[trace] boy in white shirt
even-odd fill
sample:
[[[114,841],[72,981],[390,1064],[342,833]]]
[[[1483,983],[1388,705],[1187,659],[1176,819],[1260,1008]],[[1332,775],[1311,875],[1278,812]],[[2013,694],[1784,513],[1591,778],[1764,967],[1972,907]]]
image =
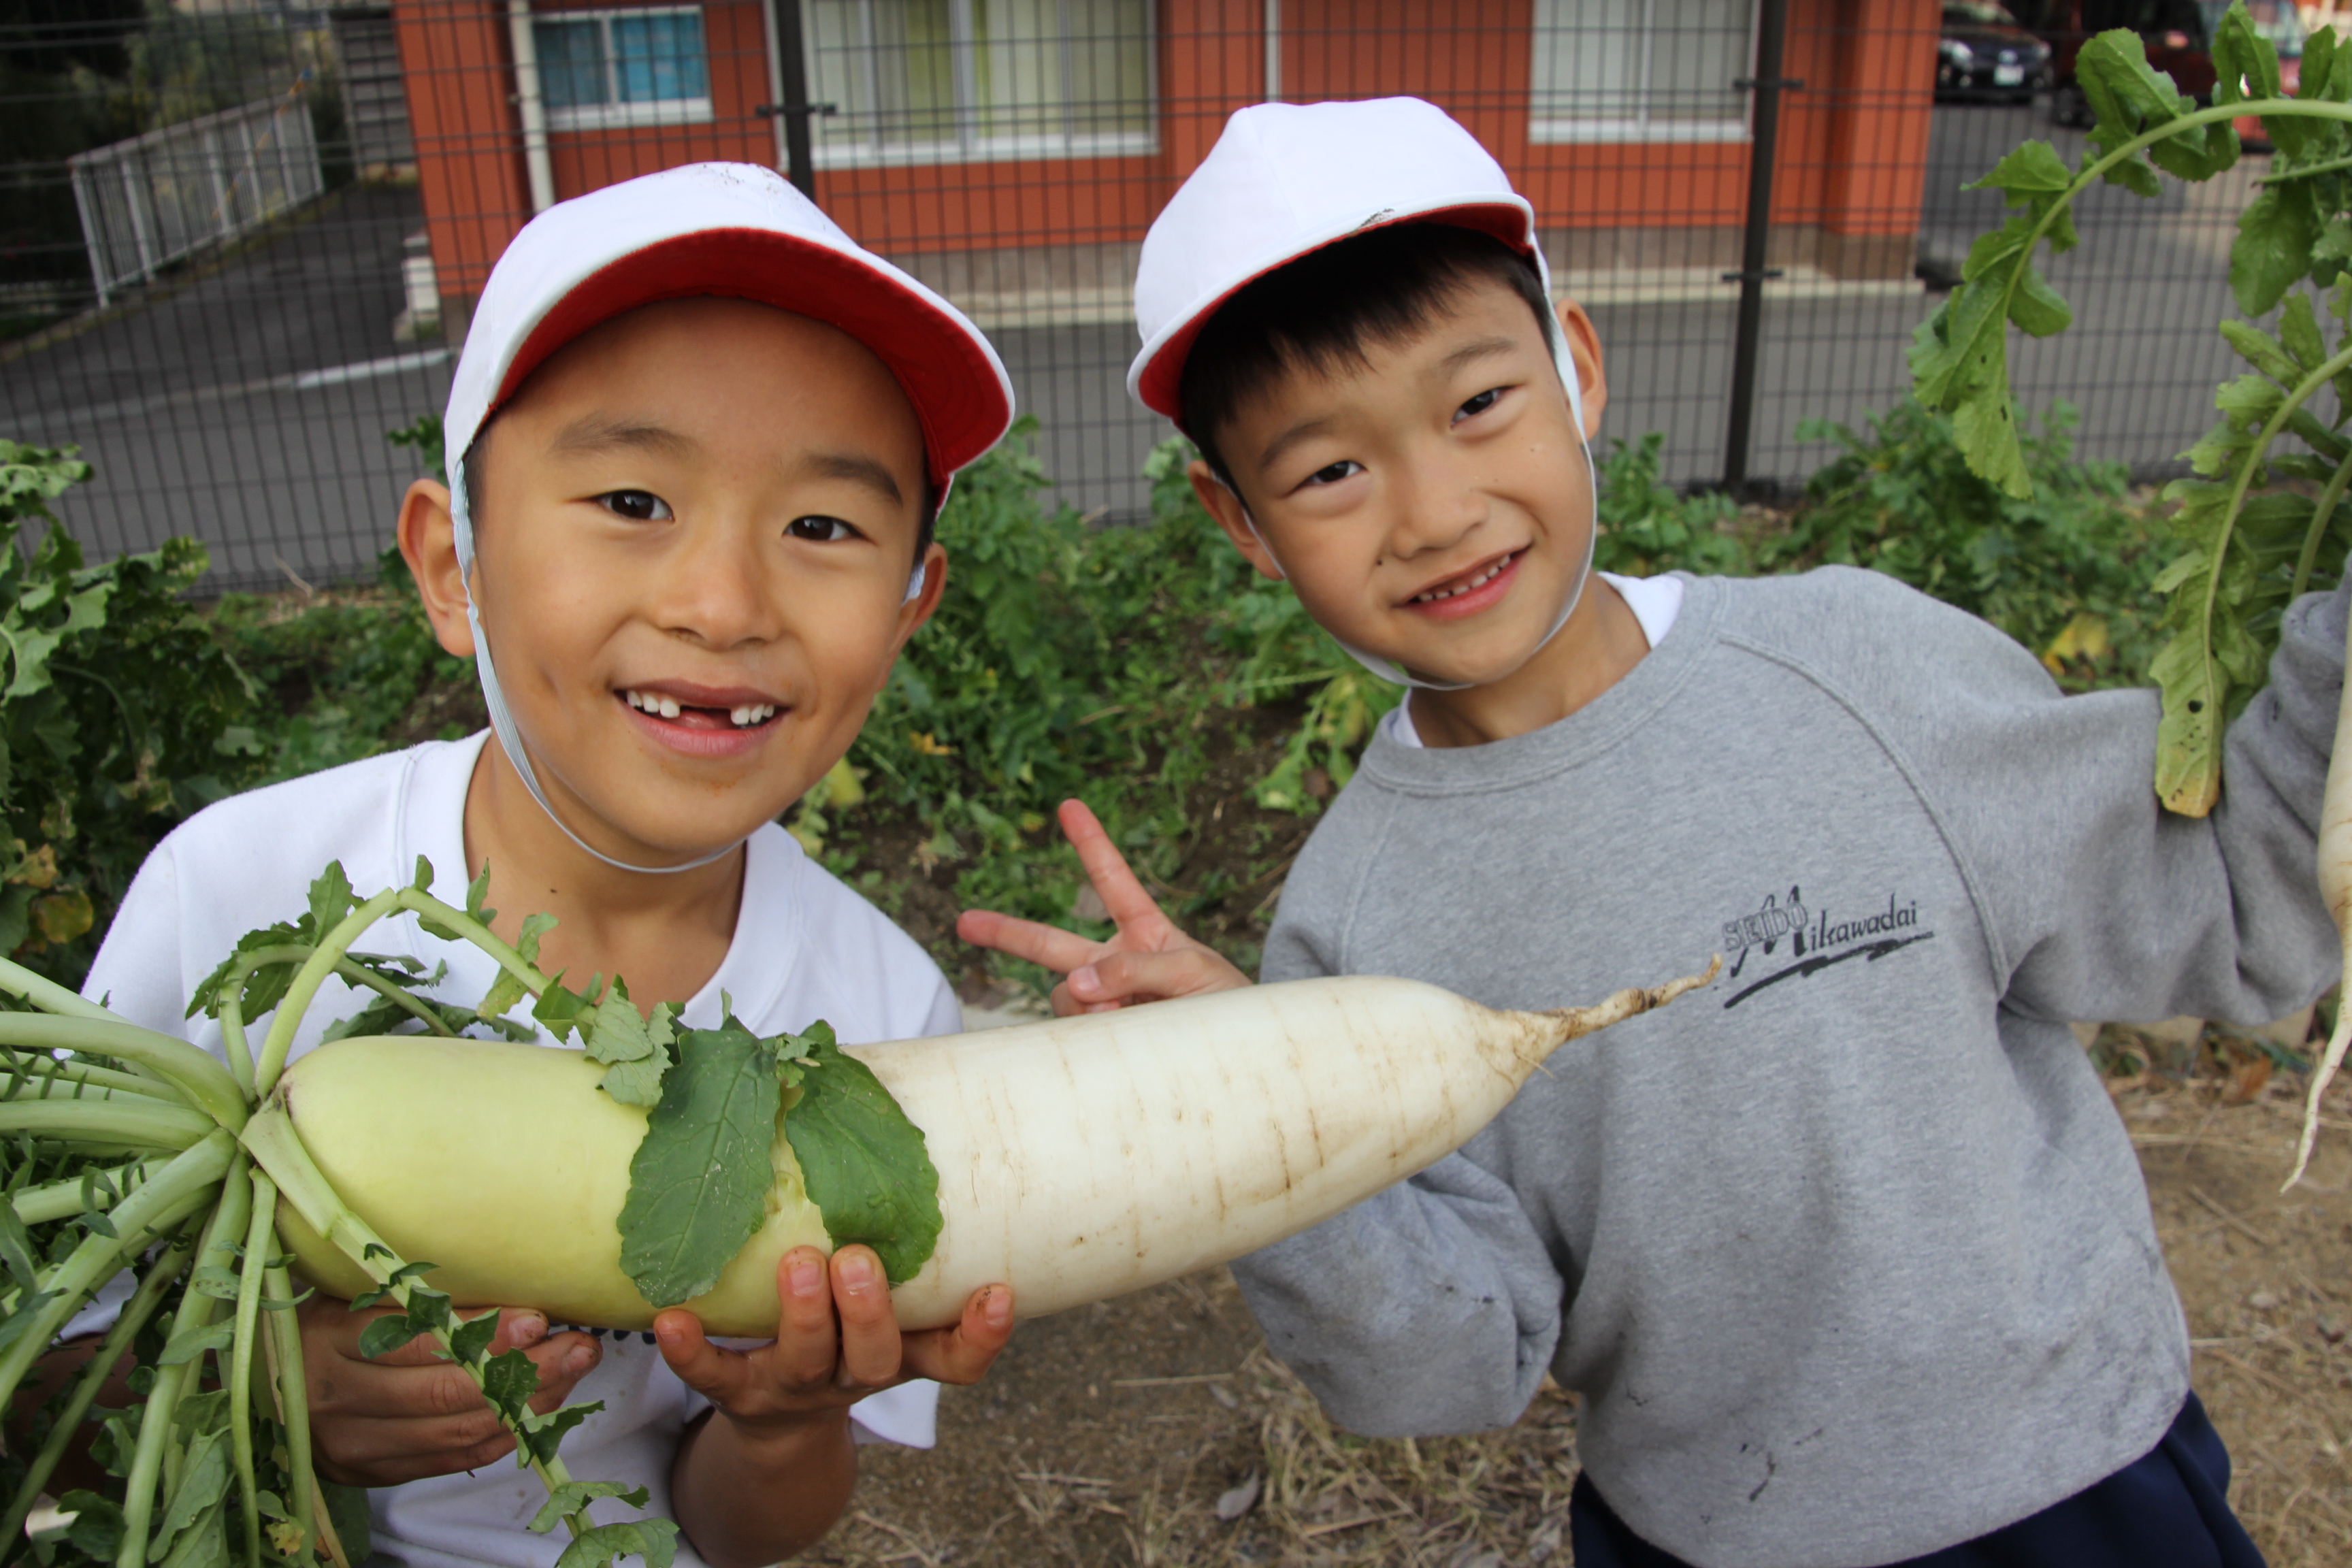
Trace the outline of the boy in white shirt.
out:
[[[363,889],[407,881],[421,854],[449,900],[487,867],[503,937],[536,910],[559,917],[541,950],[549,970],[625,975],[642,1004],[682,998],[688,1025],[718,1027],[725,1007],[762,1034],[829,1021],[845,1042],[954,1032],[959,1014],[943,977],[910,939],[803,855],[774,820],[845,753],[901,647],[940,602],[946,565],[931,525],[954,472],[992,446],[1011,419],[1010,384],[986,340],[951,306],[857,246],[770,169],[709,163],[649,175],[555,206],[526,226],[497,264],[472,322],[445,418],[454,488],[419,480],[403,501],[398,540],[443,647],[477,658],[494,733],[419,746],[219,803],[173,832],[142,867],[91,970],[87,991],[135,1021],[221,1049],[217,1024],[182,1018],[185,999],[243,933],[299,910],[308,883],[332,859]],[[1013,1301],[1002,1286],[976,1292],[956,1328],[901,1336],[872,1251],[795,1249],[778,1266],[779,1338],[748,1352],[711,1344],[689,1311],[665,1311],[649,1335],[607,1334],[551,1325],[526,1302],[508,1303],[494,1352],[522,1347],[540,1369],[540,1404],[603,1400],[564,1450],[578,1474],[645,1485],[683,1529],[680,1562],[756,1568],[821,1537],[847,1500],[858,1436],[930,1443],[937,1380],[975,1381],[1010,1336]],[[357,1352],[367,1315],[320,1298],[301,1310],[318,1462],[329,1479],[372,1488],[377,1551],[406,1563],[551,1568],[563,1542],[523,1528],[542,1501],[530,1477],[498,1461],[514,1447],[461,1372],[415,1346],[371,1362]],[[449,968],[447,996],[478,997],[493,976],[479,952],[427,937],[405,918],[370,941]],[[325,995],[294,1053],[362,999]]]

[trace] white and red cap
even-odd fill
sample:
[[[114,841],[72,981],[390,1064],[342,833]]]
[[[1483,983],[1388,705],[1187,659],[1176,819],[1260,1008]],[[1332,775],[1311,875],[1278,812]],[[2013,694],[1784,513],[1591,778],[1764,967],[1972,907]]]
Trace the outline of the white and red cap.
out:
[[[1258,104],[1233,113],[1215,145],[1154,219],[1141,248],[1133,300],[1142,346],[1129,374],[1128,390],[1149,408],[1181,424],[1184,364],[1197,337],[1216,311],[1245,286],[1315,251],[1370,230],[1412,222],[1447,224],[1487,234],[1530,260],[1548,300],[1551,283],[1530,204],[1516,192],[1501,165],[1470,132],[1433,103],[1408,96],[1367,100]],[[1584,424],[1580,374],[1562,334],[1547,320],[1544,327],[1580,437]],[[1377,677],[1426,689],[1460,690],[1467,684],[1425,679],[1343,641],[1339,645]],[[1588,529],[1587,555],[1539,647],[1556,637],[1580,602],[1591,573],[1597,523]]]
[[[635,307],[695,295],[741,298],[830,323],[863,343],[890,369],[914,408],[924,437],[929,478],[941,499],[953,474],[995,445],[1012,423],[1011,380],[992,344],[961,311],[916,279],[857,245],[817,206],[771,168],[744,163],[706,163],[677,167],[607,186],[551,206],[520,229],[496,263],[472,317],[444,416],[445,440],[454,466],[491,416],[549,356],[582,333]]]
[[[590,856],[624,869],[648,872],[687,871],[733,851],[732,845],[677,867],[634,867],[587,845],[549,803],[503,695],[475,598],[475,536],[462,465],[479,431],[545,360],[583,333],[635,308],[662,300],[707,295],[744,299],[829,323],[860,342],[888,367],[913,408],[922,434],[934,501],[943,505],[953,475],[991,448],[1011,426],[1013,400],[1010,379],[992,344],[961,311],[908,275],[863,248],[776,171],[751,164],[704,162],[621,182],[551,206],[522,227],[495,264],[469,325],[443,419],[454,533],[477,649],[476,664],[492,728],[527,787],[559,827]],[[909,602],[923,589],[924,566],[919,560],[906,593]]]
[[[1307,254],[1367,230],[1406,222],[1439,222],[1485,232],[1530,259],[1549,295],[1549,279],[1530,204],[1515,191],[1504,169],[1474,136],[1436,105],[1413,97],[1366,100],[1253,105],[1233,113],[1215,145],[1153,221],[1141,248],[1133,300],[1142,346],[1129,373],[1128,390],[1150,409],[1181,420],[1181,385],[1186,356],[1211,316],[1244,286]],[[1562,366],[1571,401],[1581,405],[1572,365]]]

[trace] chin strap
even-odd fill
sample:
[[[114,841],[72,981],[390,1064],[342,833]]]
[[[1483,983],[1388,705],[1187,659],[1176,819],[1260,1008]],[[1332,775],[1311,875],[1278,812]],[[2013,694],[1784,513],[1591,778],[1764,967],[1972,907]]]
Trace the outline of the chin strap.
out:
[[[1555,364],[1567,395],[1571,418],[1588,472],[1588,493],[1593,504],[1593,515],[1588,520],[1587,550],[1573,584],[1553,622],[1529,655],[1548,645],[1566,625],[1578,605],[1589,583],[1597,543],[1598,477],[1583,431],[1584,421],[1579,373],[1563,335],[1554,340]],[[1440,681],[1418,676],[1383,658],[1335,638],[1340,647],[1365,668],[1384,680],[1421,689],[1451,691],[1465,689],[1477,683]],[[1244,521],[1275,565],[1277,576],[1287,578],[1265,538],[1244,504],[1242,509]],[[1237,502],[1241,498],[1227,486]]]
[[[749,839],[740,839],[703,856],[677,865],[652,867],[631,864],[604,854],[581,837],[556,811],[538,778],[499,683],[470,583],[476,558],[474,539],[460,458],[453,467],[450,489],[450,509],[469,626],[475,642],[478,676],[493,732],[530,795],[551,820],[579,849],[604,864],[625,871],[643,874],[672,874],[698,868],[727,857]],[[918,598],[925,586],[927,567],[918,561],[901,605]]]

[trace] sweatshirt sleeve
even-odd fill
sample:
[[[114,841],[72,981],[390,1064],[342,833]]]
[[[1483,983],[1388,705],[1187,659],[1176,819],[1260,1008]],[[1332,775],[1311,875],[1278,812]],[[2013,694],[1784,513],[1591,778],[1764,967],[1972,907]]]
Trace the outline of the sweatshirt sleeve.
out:
[[[1825,676],[1874,727],[1941,826],[1976,900],[2005,1007],[2048,1020],[2146,1022],[2182,1014],[2251,1025],[2279,1017],[2311,1001],[2336,977],[2340,945],[2316,887],[2316,833],[2344,669],[2346,591],[2304,596],[2287,609],[2267,683],[2226,733],[2220,805],[2203,820],[2165,812],[2152,789],[2160,701],[2150,689],[2063,697],[2032,655],[1983,622],[1885,583],[1864,596],[1902,595],[1864,608],[1884,648],[1904,647],[1907,657],[1849,660]]]
[[[1513,1188],[1478,1158],[1490,1140],[1483,1133],[1460,1152],[1320,1225],[1233,1263],[1233,1271],[1275,1354],[1298,1374],[1333,1418],[1349,1430],[1370,1436],[1459,1434],[1507,1426],[1523,1413],[1539,1386],[1562,1331],[1566,1286]],[[1359,869],[1376,855],[1384,810],[1372,807],[1360,786],[1337,805],[1285,886],[1279,916],[1269,936],[1261,979],[1273,982],[1342,973],[1340,934]]]

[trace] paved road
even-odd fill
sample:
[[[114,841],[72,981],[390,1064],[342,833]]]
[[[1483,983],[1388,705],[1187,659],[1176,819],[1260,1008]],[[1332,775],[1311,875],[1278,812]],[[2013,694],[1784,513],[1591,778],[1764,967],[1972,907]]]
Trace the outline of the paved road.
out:
[[[367,188],[332,196],[278,237],[145,307],[0,367],[0,433],[43,444],[79,443],[98,475],[59,502],[59,514],[95,556],[147,547],[173,533],[192,533],[211,546],[217,586],[282,584],[287,570],[314,580],[363,574],[388,539],[393,507],[415,467],[411,454],[385,443],[383,433],[443,404],[447,384],[446,357],[393,342],[391,328],[399,310],[401,240],[421,222],[414,192]]]
[[[60,512],[95,554],[144,547],[173,532],[193,532],[212,546],[219,587],[363,574],[388,540],[394,508],[415,467],[383,433],[443,403],[450,368],[445,353],[394,342],[401,238],[420,224],[413,192],[366,188],[344,192],[279,237],[141,310],[0,368],[0,435],[82,445],[100,476],[63,501]],[[2168,187],[2156,203],[2103,188],[2084,203],[2082,248],[2050,269],[2081,319],[2063,338],[2015,347],[2018,387],[2031,408],[2064,396],[2084,409],[2083,451],[2146,465],[2168,459],[2210,424],[2210,388],[2234,367],[2210,324],[2229,308],[2224,276],[2231,218],[2251,193],[2252,172],[2242,171],[2206,188]],[[1773,300],[1768,286],[1752,474],[1796,478],[1821,462],[1824,448],[1794,441],[1796,422],[1809,414],[1852,421],[1901,395],[1910,331],[1936,301],[1930,294]],[[1008,330],[996,334],[1024,407],[1042,420],[1041,455],[1071,505],[1131,515],[1146,500],[1137,470],[1167,426],[1131,408],[1122,386],[1133,335],[1122,325]],[[1610,435],[1665,431],[1669,479],[1696,481],[1720,473],[1734,310],[1730,287],[1720,301],[1604,306],[1594,312],[1611,358]],[[2047,127],[2034,109],[1963,106],[1936,111],[1922,252],[1955,260],[2001,213],[1997,196],[1959,190],[2024,135],[2053,135],[2072,158],[2081,137]]]

